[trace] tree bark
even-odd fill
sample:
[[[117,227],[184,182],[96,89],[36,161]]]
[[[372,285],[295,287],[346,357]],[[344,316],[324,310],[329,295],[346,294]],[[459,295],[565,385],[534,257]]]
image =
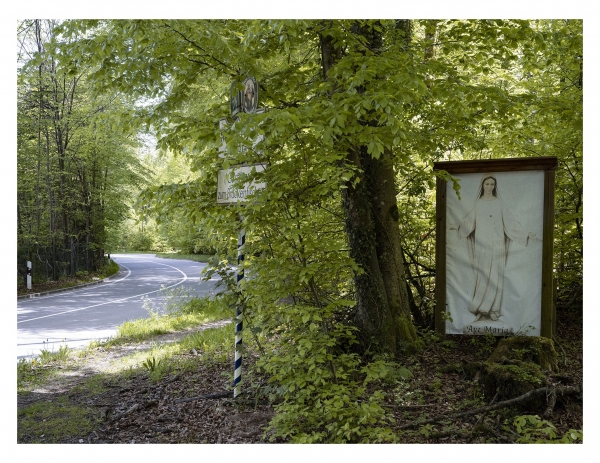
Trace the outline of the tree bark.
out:
[[[357,294],[357,308],[355,318],[355,322],[366,339],[377,337],[377,342],[383,350],[396,354],[396,333],[390,308],[383,276],[380,268],[378,259],[375,227],[369,197],[368,184],[364,177],[365,164],[371,161],[364,146],[355,151],[348,153],[347,162],[363,171],[363,178],[355,185],[349,181],[343,191],[343,206],[345,214],[345,227],[349,242],[350,255],[364,272],[354,277]]]
[[[376,349],[394,356],[402,349],[413,351],[418,345],[416,331],[411,319],[398,222],[394,165],[392,153],[388,151],[378,158],[371,156],[365,146],[357,146],[348,152],[345,161],[349,165],[358,169],[358,183],[353,179],[344,184],[342,202],[345,215],[345,227],[349,243],[350,255],[363,271],[354,277],[357,296],[356,323],[365,340],[376,345]],[[321,54],[323,66],[323,75],[326,80],[329,71],[341,57],[340,50],[336,49],[330,37],[321,35]],[[367,38],[369,50],[380,50],[383,42],[381,32],[359,28],[357,24],[352,32]],[[364,125],[377,125],[374,113],[372,118],[363,121]]]
[[[390,312],[393,318],[396,332],[396,342],[404,345],[403,347],[413,350],[419,341],[412,321],[404,263],[398,220],[399,216],[396,197],[397,192],[393,160],[390,153],[386,153],[378,159],[371,158],[369,171],[367,176],[370,193],[371,207],[373,214],[376,243],[376,252],[380,270],[382,274]]]

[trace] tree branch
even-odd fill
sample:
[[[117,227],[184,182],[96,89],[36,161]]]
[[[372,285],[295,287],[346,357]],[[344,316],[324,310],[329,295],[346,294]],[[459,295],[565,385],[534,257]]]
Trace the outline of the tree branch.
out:
[[[183,40],[204,53],[208,57],[216,62],[222,66],[222,67],[230,72],[232,76],[236,76],[236,72],[229,66],[225,63],[220,60],[213,55],[207,53],[205,49],[196,43],[181,32],[175,29],[167,23],[165,23],[165,27],[169,29],[180,36]],[[209,67],[214,68],[214,65]]]
[[[200,396],[189,398],[175,400],[174,403],[182,403],[201,400],[208,399],[213,399],[224,398],[233,396],[233,391],[221,391]]]

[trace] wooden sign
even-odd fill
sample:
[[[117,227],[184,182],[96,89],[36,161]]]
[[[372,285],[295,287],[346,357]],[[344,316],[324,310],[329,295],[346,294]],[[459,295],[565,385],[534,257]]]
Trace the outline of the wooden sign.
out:
[[[454,334],[507,336],[515,334],[551,337],[555,329],[555,308],[552,264],[553,248],[554,198],[554,182],[557,157],[434,162],[434,170],[447,172],[460,183],[459,195],[454,189],[452,181],[438,177],[436,203],[436,330],[443,334]]]

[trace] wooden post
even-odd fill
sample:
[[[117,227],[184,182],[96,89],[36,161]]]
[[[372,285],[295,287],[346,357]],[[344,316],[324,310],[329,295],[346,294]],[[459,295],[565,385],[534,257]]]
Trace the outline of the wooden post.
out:
[[[436,183],[436,272],[436,284],[435,288],[436,296],[435,324],[436,332],[444,336],[446,332],[446,324],[444,315],[446,311],[446,213],[446,194],[447,182],[441,178],[437,178]]]
[[[555,170],[546,170],[544,181],[544,212],[542,260],[542,293],[541,322],[540,335],[552,339],[554,334],[556,312],[555,314],[553,260],[553,242],[554,218]]]

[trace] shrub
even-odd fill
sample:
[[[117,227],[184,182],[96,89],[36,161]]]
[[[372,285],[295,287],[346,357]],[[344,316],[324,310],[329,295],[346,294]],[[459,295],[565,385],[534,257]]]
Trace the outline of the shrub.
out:
[[[327,321],[327,308],[322,310],[315,307],[297,305],[284,311],[282,317],[285,328],[281,330],[268,354],[260,359],[258,363],[260,369],[269,375],[272,386],[266,389],[275,405],[276,415],[270,425],[271,439],[282,438],[297,443],[394,442],[396,437],[388,426],[389,419],[383,407],[383,391],[370,387],[388,375],[394,369],[390,363],[380,360],[364,363],[357,354],[345,353],[338,348],[340,344],[352,344],[356,342],[353,329],[343,324]]]

